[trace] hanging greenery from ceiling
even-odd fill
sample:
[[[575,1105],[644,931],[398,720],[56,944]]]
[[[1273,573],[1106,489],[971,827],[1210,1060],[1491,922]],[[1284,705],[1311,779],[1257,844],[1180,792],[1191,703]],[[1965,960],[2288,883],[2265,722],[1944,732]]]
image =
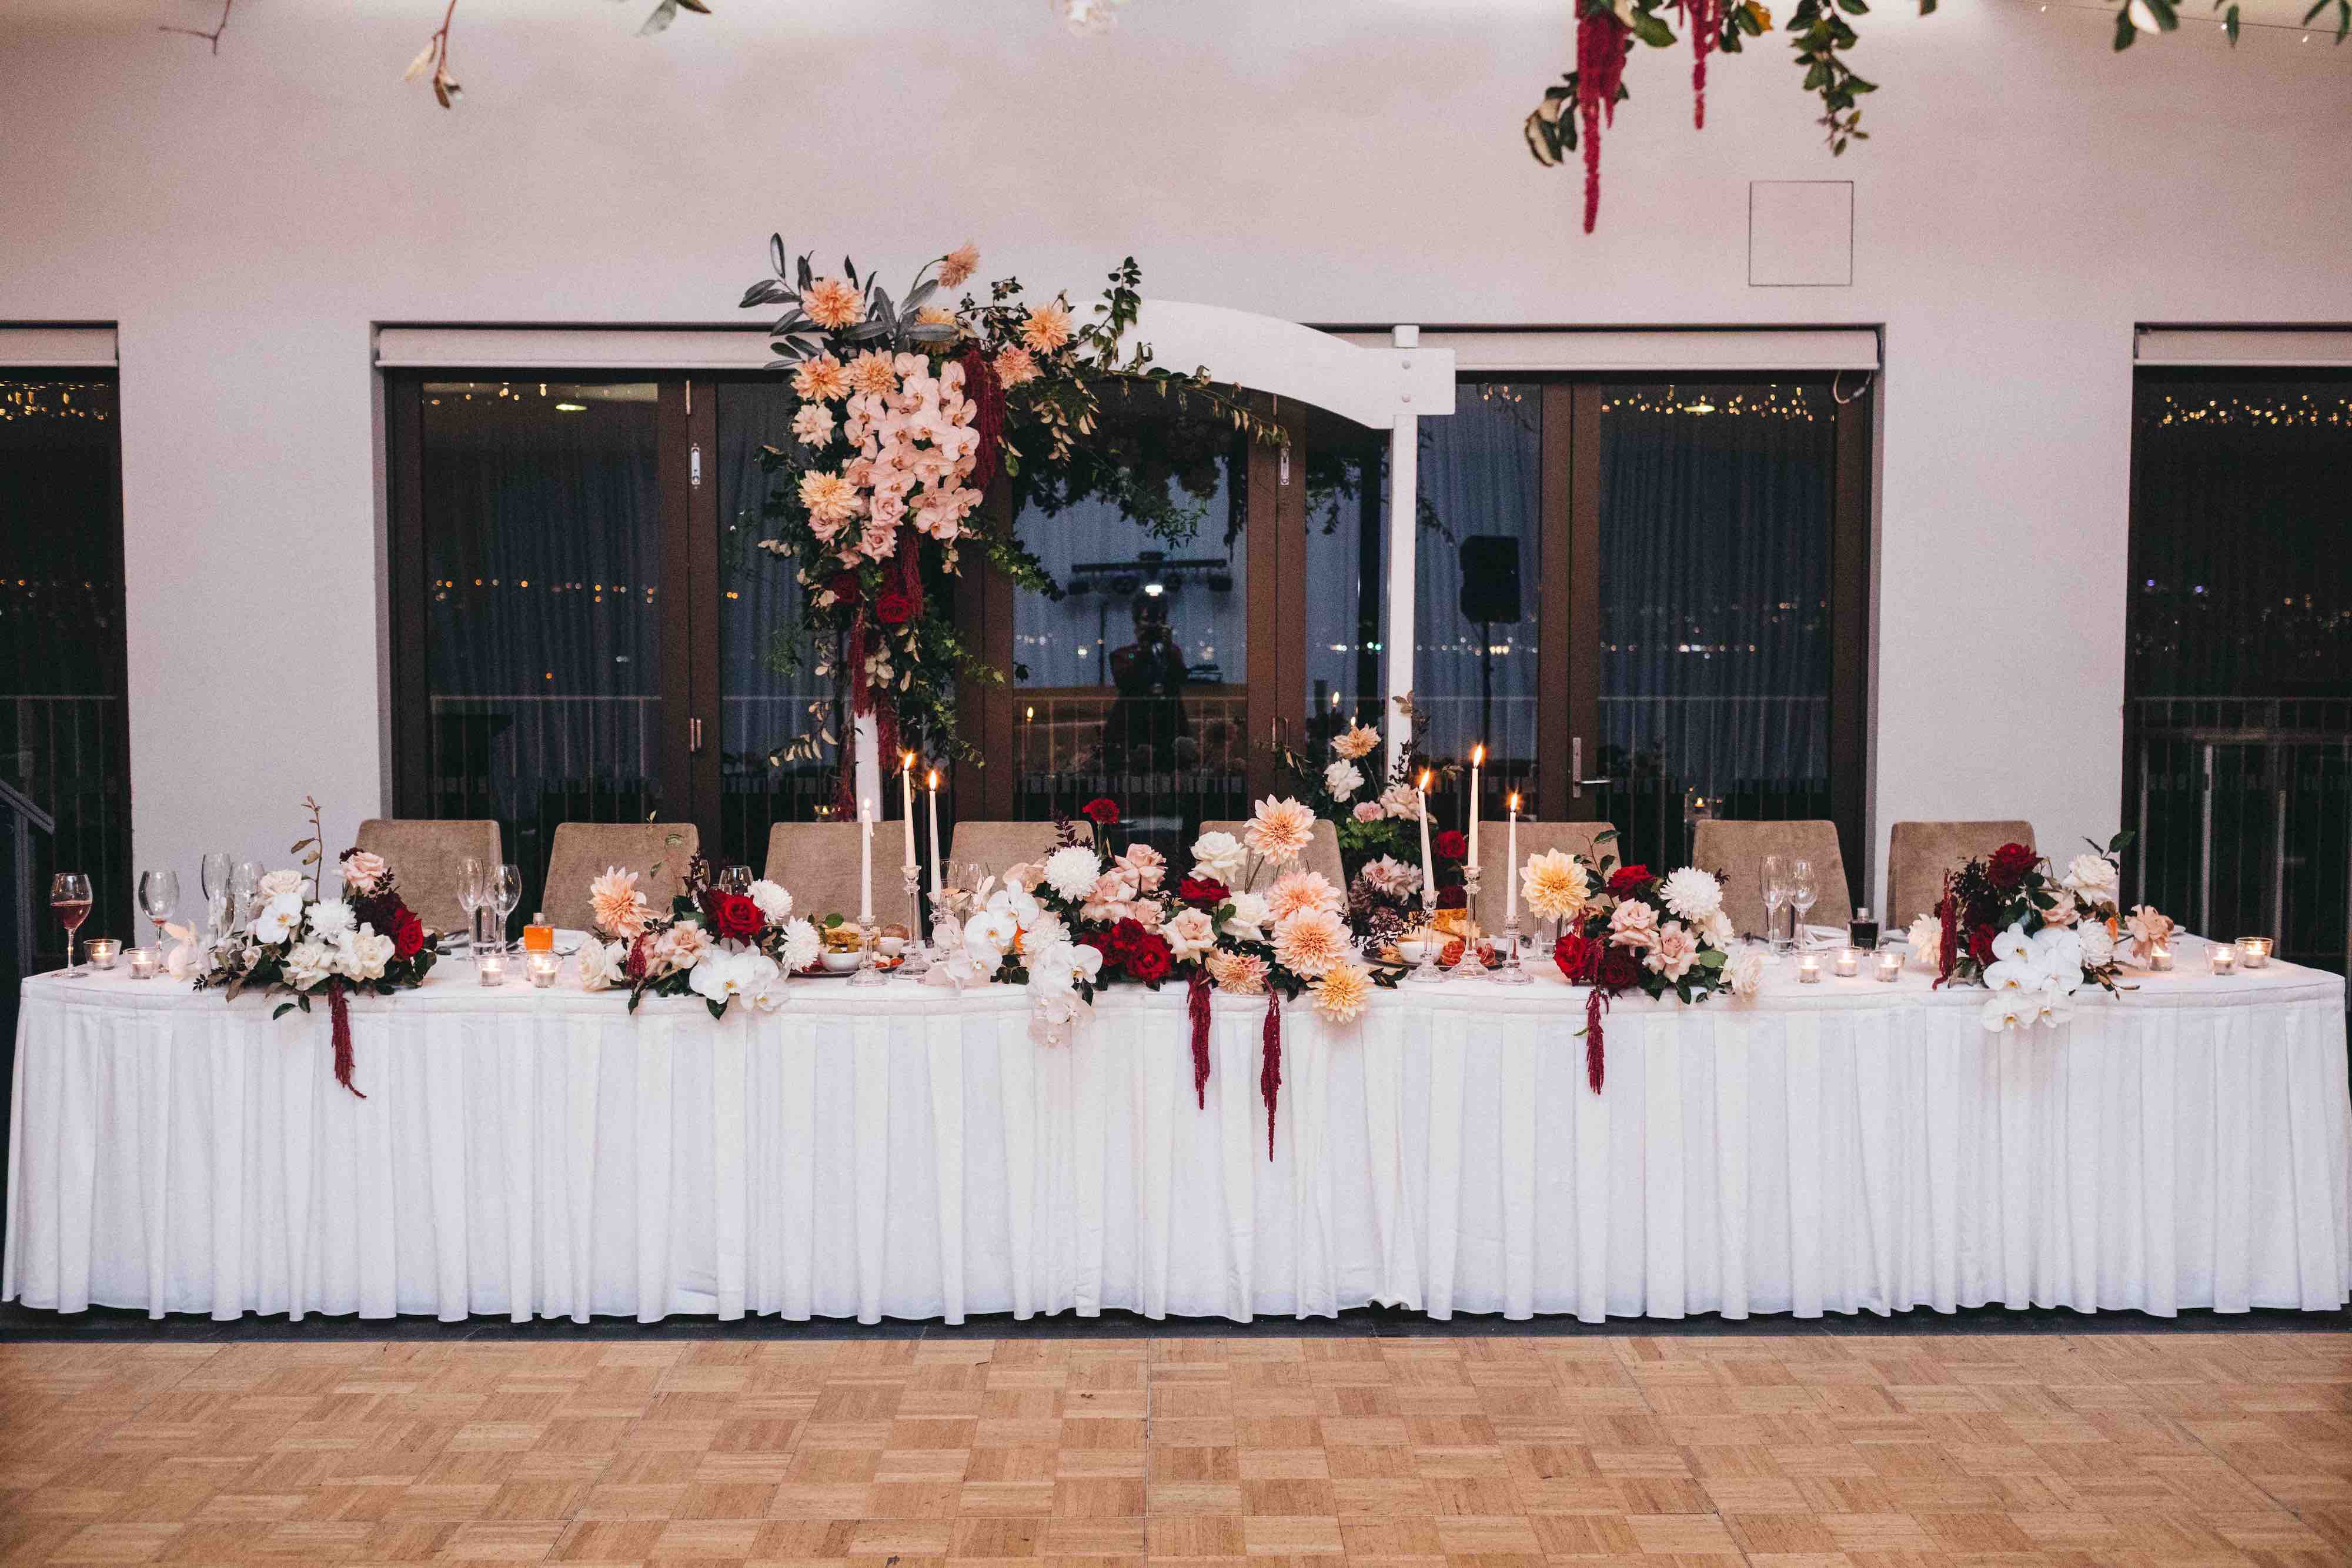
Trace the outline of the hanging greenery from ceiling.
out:
[[[1635,43],[1664,49],[1678,43],[1670,12],[1691,37],[1695,125],[1704,130],[1707,58],[1712,52],[1740,53],[1747,39],[1762,37],[1774,25],[1771,11],[1755,0],[1571,0],[1575,6],[1575,67],[1549,89],[1523,124],[1528,147],[1538,162],[1551,168],[1580,150],[1585,172],[1583,229],[1592,233],[1599,214],[1601,131],[1612,123],[1615,107],[1630,97],[1622,79]],[[1841,155],[1851,141],[1869,138],[1860,128],[1860,98],[1878,86],[1856,74],[1843,58],[1859,39],[1851,19],[1869,14],[1867,0],[1798,0],[1786,27],[1807,92],[1820,99],[1829,149]],[[2126,0],[2116,11],[2115,49],[2128,48],[2139,34],[2175,31],[2180,24],[2177,0]],[[2315,0],[2303,17],[2305,26],[2332,12],[2339,45],[2352,33],[2352,0]],[[2240,37],[2241,7],[2236,0],[2211,0],[2233,47]],[[1922,17],[1937,11],[1938,0],[1916,0]]]

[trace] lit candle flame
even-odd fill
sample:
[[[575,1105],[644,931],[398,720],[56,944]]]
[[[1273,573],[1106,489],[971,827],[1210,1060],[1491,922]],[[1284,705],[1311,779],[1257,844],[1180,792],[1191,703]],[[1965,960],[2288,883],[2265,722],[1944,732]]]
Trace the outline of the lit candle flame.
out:
[[[1482,742],[1475,746],[1472,759],[1474,767],[1482,767],[1486,749]]]
[[[1421,792],[1426,793],[1431,781],[1432,775],[1430,769],[1424,768],[1420,777],[1418,788]]]
[[[910,769],[916,755],[911,749],[902,753],[902,770]]]
[[[1515,791],[1508,795],[1507,809],[1514,812],[1520,809],[1520,794]]]
[[[937,768],[929,770],[928,780],[928,788],[936,790],[939,781],[939,774]]]

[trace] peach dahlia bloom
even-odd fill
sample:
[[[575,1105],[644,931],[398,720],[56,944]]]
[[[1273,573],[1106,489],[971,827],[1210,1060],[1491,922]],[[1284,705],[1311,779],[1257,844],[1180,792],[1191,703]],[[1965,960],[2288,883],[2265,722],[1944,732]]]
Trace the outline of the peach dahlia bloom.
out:
[[[1244,839],[1250,850],[1276,862],[1290,862],[1302,856],[1311,841],[1315,819],[1309,808],[1295,799],[1268,797],[1257,802],[1252,821],[1244,831]]]
[[[859,354],[847,367],[848,382],[855,392],[877,397],[887,397],[898,390],[898,378],[890,355],[884,351],[869,350]]]
[[[795,394],[806,402],[835,402],[849,392],[848,377],[840,361],[827,352],[801,361],[793,374]]]
[[[1043,307],[1032,308],[1026,314],[1021,331],[1023,340],[1029,349],[1040,353],[1051,353],[1068,344],[1073,335],[1072,314],[1066,303],[1057,299]]]
[[[838,525],[856,516],[860,509],[860,500],[856,486],[840,476],[821,471],[810,471],[802,476],[799,486],[799,498],[815,522]]]
[[[1590,877],[1574,857],[1562,851],[1554,850],[1530,856],[1521,871],[1522,898],[1532,914],[1541,919],[1555,920],[1571,918],[1580,912],[1591,895]]]
[[[1266,984],[1267,967],[1264,959],[1253,955],[1211,950],[1204,961],[1212,979],[1220,988],[1234,994],[1259,995],[1264,993]]]
[[[829,276],[816,278],[801,294],[801,308],[813,322],[824,329],[836,329],[856,324],[864,317],[865,304],[862,292],[845,279]]]
[[[593,881],[589,891],[593,923],[599,928],[615,937],[633,939],[645,930],[647,914],[644,894],[637,890],[638,873],[614,867]]]
[[[980,260],[980,254],[974,243],[967,242],[947,254],[941,260],[940,279],[943,287],[950,288],[959,287],[976,273]]]
[[[1036,378],[1038,372],[1034,357],[1024,349],[1008,347],[998,353],[992,363],[1000,385],[1009,389],[1019,386]]]
[[[1286,873],[1276,879],[1267,895],[1268,910],[1273,918],[1279,920],[1304,910],[1316,909],[1337,915],[1343,909],[1343,901],[1338,890],[1319,873],[1301,870]]]
[[[1276,923],[1272,940],[1276,961],[1294,973],[1310,978],[1323,976],[1350,958],[1353,949],[1347,927],[1337,915],[1327,910],[1307,908]]]
[[[1329,1022],[1345,1024],[1360,1018],[1369,1001],[1372,986],[1369,968],[1351,960],[1334,966],[1311,990],[1311,1000],[1318,1012]]]

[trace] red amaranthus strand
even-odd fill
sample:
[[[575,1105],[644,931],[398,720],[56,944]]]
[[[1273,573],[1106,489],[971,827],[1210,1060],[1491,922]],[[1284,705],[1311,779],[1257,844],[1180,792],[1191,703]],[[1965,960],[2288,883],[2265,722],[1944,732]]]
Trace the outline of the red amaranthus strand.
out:
[[[1003,432],[1005,412],[1005,392],[991,359],[978,344],[968,345],[962,352],[966,395],[973,402],[973,427],[979,437],[975,456],[976,466],[969,481],[971,488],[984,492],[1001,470]]]
[[[330,980],[327,992],[330,1015],[334,1071],[337,1082],[359,1099],[367,1097],[355,1087],[353,1080],[355,1061],[347,997],[341,980]]]
[[[1613,123],[1613,111],[1632,43],[1631,33],[1612,10],[1585,10],[1579,16],[1577,40],[1577,104],[1586,174],[1583,228],[1586,233],[1592,233],[1597,218],[1600,192],[1601,132],[1603,122]]]
[[[1269,1162],[1275,1157],[1276,1120],[1277,1102],[1282,1080],[1280,1056],[1281,1029],[1279,993],[1269,984],[1267,1009],[1264,1025],[1261,1088],[1267,1113]]]
[[[1589,992],[1587,1000],[1586,1056],[1589,1085],[1592,1092],[1601,1093],[1603,1088],[1605,1062],[1602,1019],[1607,1004],[1607,993],[1596,983]]]
[[[1958,898],[1953,887],[1953,874],[1948,871],[1945,876],[1942,895],[1937,907],[1939,923],[1938,973],[1935,986],[1939,988],[1950,979],[1956,967],[1958,946]]]
[[[1205,1110],[1205,1085],[1210,1075],[1210,1034],[1212,1017],[1211,983],[1204,968],[1197,967],[1191,970],[1188,980],[1187,1009],[1197,1107]]]
[[[1717,43],[1724,18],[1724,0],[1681,0],[1681,8],[1692,39],[1694,60],[1692,76],[1695,127],[1703,130],[1705,125],[1707,57]]]

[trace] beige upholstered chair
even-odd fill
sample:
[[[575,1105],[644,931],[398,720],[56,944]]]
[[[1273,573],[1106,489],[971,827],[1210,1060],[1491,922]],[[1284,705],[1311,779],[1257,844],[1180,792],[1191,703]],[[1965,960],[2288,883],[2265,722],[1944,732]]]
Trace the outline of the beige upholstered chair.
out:
[[[698,829],[692,823],[637,822],[607,823],[565,822],[555,828],[544,889],[538,905],[558,927],[584,930],[592,926],[589,884],[611,868],[637,873],[637,886],[650,910],[666,915],[681,885],[689,862],[699,852]]]
[[[1853,904],[1835,824],[1827,821],[1750,821],[1708,820],[1697,823],[1691,862],[1720,877],[1724,890],[1724,907],[1738,933],[1747,936],[1764,936],[1767,914],[1762,894],[1761,861],[1769,854],[1807,860],[1813,873],[1816,900],[1803,918],[1805,924],[1844,928],[1853,918]]]
[[[1319,873],[1344,894],[1348,883],[1333,822],[1319,818],[1314,824],[1311,841],[1300,861],[1300,868]],[[1202,822],[1200,832],[1224,831],[1240,840],[1249,824],[1248,821],[1213,821]],[[1190,871],[1190,852],[1179,852],[1171,870],[1180,876]],[[1257,880],[1260,892],[1271,884],[1278,871],[1261,871]]]
[[[975,862],[1000,879],[1008,868],[1015,864],[1041,862],[1058,844],[1057,830],[1053,822],[992,821],[957,821],[951,831],[949,852],[950,862]]]
[[[472,857],[486,868],[496,868],[503,857],[499,822],[488,820],[371,820],[360,824],[354,846],[383,859],[394,873],[402,897],[427,928],[436,932],[467,932],[469,919],[458,899],[459,878],[466,860]]]
[[[858,911],[860,862],[859,824],[854,821],[777,822],[772,825],[763,875],[792,893],[795,913],[819,922],[831,913],[854,920]],[[903,837],[898,821],[874,823],[873,906],[875,920],[883,925],[898,924],[913,930],[914,904],[906,893],[903,873]]]
[[[1892,826],[1888,861],[1888,901],[1884,913],[1889,925],[1907,924],[1921,914],[1932,912],[1941,896],[1943,877],[1969,860],[1987,856],[2005,843],[2015,842],[2032,848],[2035,842],[2032,823],[2022,821],[1898,821]]]
[[[1472,914],[1482,931],[1499,935],[1505,923],[1506,878],[1516,883],[1520,867],[1534,855],[1558,850],[1597,862],[1603,852],[1622,859],[1613,841],[1596,849],[1595,839],[1613,830],[1607,821],[1541,822],[1522,819],[1517,826],[1518,866],[1509,865],[1510,827],[1507,820],[1482,821],[1480,831],[1480,890]],[[1533,933],[1538,923],[1521,907],[1522,930]]]

